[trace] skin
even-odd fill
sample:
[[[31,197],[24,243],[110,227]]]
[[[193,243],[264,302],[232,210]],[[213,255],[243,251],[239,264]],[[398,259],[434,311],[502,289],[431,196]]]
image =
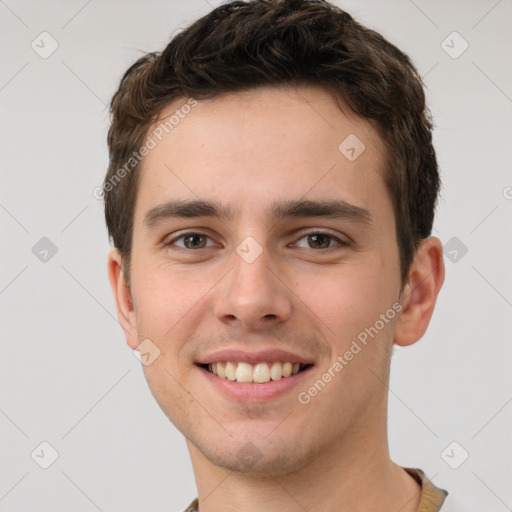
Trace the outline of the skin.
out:
[[[392,344],[407,346],[419,340],[427,329],[444,276],[441,241],[434,237],[422,241],[410,270],[408,283],[401,291],[399,257],[392,204],[382,178],[385,147],[371,124],[345,108],[341,111],[327,92],[313,85],[296,88],[263,87],[201,101],[145,158],[135,207],[130,288],[126,285],[117,248],[110,251],[108,269],[118,314],[130,348],[134,349],[147,337],[160,349],[160,356],[143,369],[150,388],[161,409],[186,438],[195,475],[201,512],[281,510],[340,511],[387,510],[416,511],[421,487],[389,457],[387,433],[387,389]],[[303,386],[264,403],[238,402],[216,391],[193,362],[207,350],[235,347],[250,350],[277,347],[312,356],[315,364]],[[267,212],[274,200],[341,199],[370,211],[371,227],[343,218],[290,218],[275,222]],[[199,199],[217,201],[238,211],[236,219],[200,218],[168,219],[149,229],[142,224],[148,210],[171,199]],[[296,400],[298,391],[307,391],[366,328],[372,325],[395,303],[403,308],[307,405]],[[337,147],[350,134],[356,134],[367,148],[355,161],[349,161]],[[262,248],[261,256],[247,264],[235,248],[250,235]],[[190,228],[206,235],[199,250],[182,238],[167,247],[162,246]],[[248,465],[236,455],[250,441],[261,457]],[[332,239],[317,242],[309,236],[320,231],[351,242],[347,247]],[[169,115],[187,100],[182,98],[161,113]]]

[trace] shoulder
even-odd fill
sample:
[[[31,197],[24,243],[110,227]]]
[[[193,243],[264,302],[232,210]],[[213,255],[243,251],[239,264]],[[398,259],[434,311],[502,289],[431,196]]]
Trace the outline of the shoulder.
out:
[[[199,504],[198,503],[198,498],[195,498],[185,510],[184,512],[197,512]]]
[[[444,504],[448,493],[446,490],[439,488],[435,485],[432,482],[422,470],[418,468],[406,468],[402,468],[417,481],[421,486],[421,491],[420,502],[418,508],[418,512],[438,512],[440,511],[445,512]]]

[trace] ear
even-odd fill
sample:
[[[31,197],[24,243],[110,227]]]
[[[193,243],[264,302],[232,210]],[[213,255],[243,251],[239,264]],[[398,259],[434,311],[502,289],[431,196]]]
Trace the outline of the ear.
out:
[[[122,269],[122,257],[118,249],[112,249],[109,254],[108,259],[108,273],[110,282],[116,305],[117,313],[119,321],[125,333],[128,345],[134,350],[139,344],[136,319],[131,296],[131,291],[125,280],[124,273]]]
[[[409,272],[409,277],[402,293],[400,301],[403,308],[398,318],[395,326],[394,343],[400,346],[406,346],[411,345],[420,339],[424,334],[430,322],[438,295],[445,278],[445,272],[442,243],[437,237],[430,237],[421,241]]]

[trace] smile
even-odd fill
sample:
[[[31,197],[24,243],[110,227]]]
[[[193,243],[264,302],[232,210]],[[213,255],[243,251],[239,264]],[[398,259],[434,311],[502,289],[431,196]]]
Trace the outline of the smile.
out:
[[[210,373],[216,375],[222,379],[226,379],[230,381],[242,383],[255,383],[262,384],[286,378],[301,372],[310,366],[309,364],[286,362],[261,362],[256,364],[252,364],[245,362],[235,362],[230,361],[226,362],[219,362],[200,365]]]

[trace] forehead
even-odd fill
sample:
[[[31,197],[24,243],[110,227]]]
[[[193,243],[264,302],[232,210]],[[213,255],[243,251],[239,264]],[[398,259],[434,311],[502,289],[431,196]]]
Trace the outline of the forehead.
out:
[[[373,127],[368,121],[357,116],[342,104],[343,112],[328,91],[316,86],[305,86],[296,88],[274,87],[262,87],[197,101],[182,97],[163,110],[158,120],[147,132],[155,145],[143,159],[136,211],[136,223],[149,207],[173,198],[198,198],[230,204],[238,211],[244,209],[261,212],[264,201],[287,200],[318,196],[342,199],[352,204],[364,207],[375,202],[378,196],[386,195],[383,179],[385,147]]]

